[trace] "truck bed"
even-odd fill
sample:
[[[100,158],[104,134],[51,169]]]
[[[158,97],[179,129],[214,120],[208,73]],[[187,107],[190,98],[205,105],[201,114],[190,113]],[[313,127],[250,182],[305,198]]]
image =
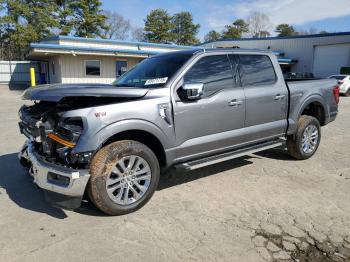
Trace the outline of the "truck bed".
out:
[[[320,125],[324,125],[329,122],[332,115],[336,114],[337,110],[337,104],[334,98],[333,89],[337,84],[337,81],[333,79],[307,79],[309,80],[286,81],[286,85],[288,86],[290,99],[289,102],[289,112],[288,116],[289,124],[288,133],[293,133],[295,129],[297,121],[299,118],[299,116],[305,108],[307,104],[314,103],[318,103],[322,105],[325,110],[324,115],[326,120]]]

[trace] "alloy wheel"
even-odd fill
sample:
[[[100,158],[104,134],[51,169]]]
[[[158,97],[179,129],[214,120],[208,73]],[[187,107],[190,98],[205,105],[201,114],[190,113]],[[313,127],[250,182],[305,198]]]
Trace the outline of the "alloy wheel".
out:
[[[318,143],[319,136],[319,132],[316,126],[314,125],[308,125],[304,131],[302,139],[302,149],[304,153],[309,154],[315,151],[316,148]]]
[[[145,159],[139,156],[134,155],[130,155],[120,159],[113,168],[111,173],[107,178],[106,183],[106,187],[109,198],[114,202],[120,205],[129,205],[137,201],[142,198],[147,191],[150,185],[152,175],[151,171],[150,166]]]

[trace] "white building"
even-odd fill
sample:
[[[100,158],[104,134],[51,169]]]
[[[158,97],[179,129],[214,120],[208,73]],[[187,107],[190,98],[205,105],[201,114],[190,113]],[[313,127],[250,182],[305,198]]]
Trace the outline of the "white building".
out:
[[[253,38],[231,39],[220,40],[215,42],[209,42],[202,45],[207,48],[226,47],[234,47],[254,49],[269,49],[279,54],[279,61],[282,67],[285,72],[297,72],[312,73],[317,77],[326,77],[333,74],[339,74],[342,67],[346,70],[350,70],[350,32],[346,32],[342,33],[334,33],[302,36],[284,37]]]
[[[45,83],[104,83],[109,84],[122,74],[147,57],[160,53],[185,49],[195,48],[196,47],[159,44],[98,39],[84,38],[64,36],[58,36],[46,39],[38,43],[31,43],[28,58],[33,60],[40,61],[40,78],[38,82]]]
[[[147,57],[160,53],[185,49],[198,48],[198,47],[172,45],[122,41],[61,36],[56,36],[30,45],[28,59],[39,61],[39,83],[111,83],[122,74]],[[339,74],[342,68],[350,72],[350,32],[323,34],[302,36],[258,38],[226,39],[202,44],[206,48],[229,48],[268,49],[276,53],[282,68],[284,72],[299,72],[312,73],[317,77],[326,77],[333,74]]]

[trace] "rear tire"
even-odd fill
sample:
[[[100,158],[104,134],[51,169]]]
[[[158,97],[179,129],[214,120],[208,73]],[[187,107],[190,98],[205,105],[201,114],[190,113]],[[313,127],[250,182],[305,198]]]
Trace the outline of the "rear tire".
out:
[[[350,87],[344,95],[346,97],[350,97]]]
[[[123,215],[133,212],[137,210],[147,203],[154,193],[158,185],[160,174],[160,170],[158,160],[153,151],[143,144],[136,141],[128,140],[115,142],[100,149],[91,161],[90,168],[91,177],[88,186],[88,193],[91,200],[98,209],[109,215]]]
[[[289,155],[299,160],[304,160],[309,158],[314,155],[318,148],[321,138],[321,130],[319,121],[315,117],[304,115],[302,115],[298,122],[297,129],[294,135],[289,136],[287,139],[287,147]]]

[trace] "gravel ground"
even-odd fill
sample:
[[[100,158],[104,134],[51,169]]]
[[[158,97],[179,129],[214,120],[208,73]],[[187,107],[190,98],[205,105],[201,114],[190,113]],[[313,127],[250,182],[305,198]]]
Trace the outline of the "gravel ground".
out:
[[[74,211],[65,211],[53,208],[45,202],[42,192],[32,184],[31,180],[21,168],[15,156],[24,141],[17,128],[17,111],[21,104],[20,93],[0,88],[0,132],[2,136],[0,149],[0,261],[134,261],[138,260],[147,261],[287,261],[350,261],[350,98],[341,98],[340,113],[336,121],[322,129],[322,142],[317,154],[307,161],[294,161],[281,149],[275,149],[219,164],[188,173],[165,174],[161,179],[159,188],[150,202],[136,213],[119,217],[104,216],[89,203],[84,203],[81,209]]]

